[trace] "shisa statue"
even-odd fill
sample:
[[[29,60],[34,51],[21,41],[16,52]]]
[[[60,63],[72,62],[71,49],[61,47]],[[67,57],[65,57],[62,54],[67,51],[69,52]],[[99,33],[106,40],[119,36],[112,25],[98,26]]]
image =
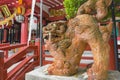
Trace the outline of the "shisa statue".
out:
[[[101,6],[103,10],[103,12],[99,11],[99,9],[97,9],[99,5],[103,5],[104,5],[108,3],[110,4],[111,0],[88,0],[87,2],[82,5],[81,6],[79,9],[77,14],[75,18],[68,20],[70,21],[58,21],[49,23],[48,25],[43,28],[44,35],[43,33],[44,38],[47,38],[48,40],[47,44],[49,48],[49,50],[54,59],[53,63],[47,69],[49,74],[65,76],[69,76],[74,74],[77,73],[79,66],[79,65],[83,52],[86,48],[87,44],[89,44],[93,54],[94,63],[93,63],[92,67],[87,70],[88,80],[107,80],[108,76],[108,70],[109,52],[110,48],[108,43],[112,30],[112,22],[105,26],[100,26],[98,25],[98,21],[102,19],[106,16],[107,12],[106,9],[107,11],[108,6]],[[88,4],[96,5],[92,7],[92,10],[88,12],[85,10],[87,6],[85,5]],[[91,15],[91,11],[95,11],[97,13],[92,13]],[[82,8],[81,7],[84,6],[84,9]],[[100,13],[104,13],[102,14],[100,16]],[[108,1],[107,3],[105,2]],[[98,5],[98,1],[99,3]]]

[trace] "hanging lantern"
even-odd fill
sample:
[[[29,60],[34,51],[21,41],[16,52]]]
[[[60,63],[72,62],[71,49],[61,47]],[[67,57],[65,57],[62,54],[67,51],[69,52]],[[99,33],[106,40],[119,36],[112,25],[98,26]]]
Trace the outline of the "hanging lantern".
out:
[[[34,15],[31,22],[31,30],[37,30],[37,19]]]
[[[25,9],[22,5],[23,1],[22,0],[18,0],[19,7],[18,5],[17,10],[17,14],[15,18],[16,21],[20,23],[24,22],[24,16],[23,16],[25,12]]]
[[[22,15],[17,15],[15,18],[16,21],[20,23],[24,22],[24,16]]]

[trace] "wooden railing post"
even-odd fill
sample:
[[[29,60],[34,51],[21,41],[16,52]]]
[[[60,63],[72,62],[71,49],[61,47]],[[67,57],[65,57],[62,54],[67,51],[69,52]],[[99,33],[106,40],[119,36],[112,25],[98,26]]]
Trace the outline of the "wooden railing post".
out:
[[[8,56],[8,50],[5,50],[4,53],[4,58],[6,58],[7,60]]]
[[[37,64],[35,65],[39,66],[40,64],[40,39],[38,37],[35,41],[35,45],[38,46],[36,52],[35,50],[35,54],[37,55]]]
[[[5,69],[4,62],[4,52],[2,51],[0,51],[0,80],[5,80],[7,77],[7,69]]]

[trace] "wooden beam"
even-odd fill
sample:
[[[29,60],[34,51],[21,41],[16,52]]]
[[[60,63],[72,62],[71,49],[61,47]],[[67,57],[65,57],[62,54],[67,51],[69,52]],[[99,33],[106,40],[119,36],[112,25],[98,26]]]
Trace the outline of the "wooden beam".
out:
[[[54,9],[58,10],[59,9],[63,9],[65,7],[63,5],[59,5],[59,6],[52,7],[48,10],[50,11],[50,9]]]
[[[49,6],[50,7],[54,7],[50,4],[45,2],[43,2],[43,4]]]
[[[51,17],[47,18],[47,20],[52,21],[61,20],[65,19],[65,16],[60,16],[56,17]]]
[[[35,12],[39,14],[40,13],[40,9],[37,5],[35,8]],[[49,13],[48,15],[43,9],[43,17],[49,17]]]
[[[60,5],[60,3],[55,0],[52,1],[58,5]]]
[[[43,4],[50,7],[54,7],[49,3],[48,3],[45,1],[43,1]],[[36,2],[42,2],[40,1],[42,0],[38,1]]]
[[[62,3],[63,3],[63,0],[57,0]]]

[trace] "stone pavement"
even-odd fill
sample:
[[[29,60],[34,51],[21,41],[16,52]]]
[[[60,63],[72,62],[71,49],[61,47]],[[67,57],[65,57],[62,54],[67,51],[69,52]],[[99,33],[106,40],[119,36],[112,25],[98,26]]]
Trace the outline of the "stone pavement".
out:
[[[52,75],[48,75],[46,71],[45,73],[45,71],[49,65],[44,65],[46,66],[39,67],[36,69],[30,72],[26,73],[25,80],[87,80],[87,76],[85,72],[87,70],[83,69],[80,69],[77,74],[76,74],[72,76],[60,76]],[[110,71],[108,72],[109,74],[109,79],[107,80],[120,80],[120,72],[116,71]]]

